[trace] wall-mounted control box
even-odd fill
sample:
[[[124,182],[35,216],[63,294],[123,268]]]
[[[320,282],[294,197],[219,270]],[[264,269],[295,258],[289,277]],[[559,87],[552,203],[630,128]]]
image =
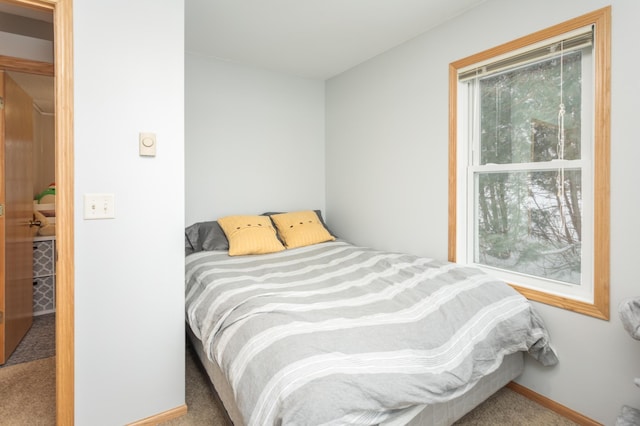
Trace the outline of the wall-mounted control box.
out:
[[[139,133],[139,156],[156,156],[156,148],[157,142],[155,133]]]
[[[99,219],[106,219],[115,218],[114,194],[106,194],[103,193],[99,194],[84,194],[84,220]]]

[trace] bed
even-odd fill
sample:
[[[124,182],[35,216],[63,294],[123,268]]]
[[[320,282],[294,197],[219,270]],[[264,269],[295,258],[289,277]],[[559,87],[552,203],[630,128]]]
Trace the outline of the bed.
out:
[[[451,424],[521,373],[525,352],[547,366],[558,363],[543,322],[526,299],[512,288],[477,269],[433,259],[360,247],[334,237],[313,243],[287,244],[278,225],[269,230],[284,247],[264,254],[233,254],[234,238],[230,233],[221,233],[217,222],[187,228],[186,285],[186,318],[190,340],[234,425],[358,425]],[[318,211],[315,225],[326,228]]]

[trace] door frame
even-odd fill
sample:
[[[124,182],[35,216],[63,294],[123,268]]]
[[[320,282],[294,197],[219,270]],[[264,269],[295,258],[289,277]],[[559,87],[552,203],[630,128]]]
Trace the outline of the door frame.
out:
[[[74,254],[74,189],[73,74],[73,17],[72,0],[8,0],[8,2],[24,7],[52,11],[54,23],[55,138],[56,226],[56,245],[57,251],[56,274],[56,425],[74,425]]]

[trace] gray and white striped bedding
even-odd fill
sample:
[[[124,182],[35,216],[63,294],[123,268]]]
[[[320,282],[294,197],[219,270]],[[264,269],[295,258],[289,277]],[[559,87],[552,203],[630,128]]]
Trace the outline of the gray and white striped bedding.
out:
[[[231,257],[224,251],[198,252],[186,257],[186,316],[191,329],[202,342],[208,357],[220,365],[230,384],[246,425],[290,424],[295,425],[367,425],[379,423],[412,406],[450,400],[472,388],[480,378],[498,368],[504,356],[517,351],[527,351],[544,365],[554,365],[557,361],[542,321],[525,298],[507,285],[474,268],[405,254],[383,252],[336,241],[266,255]]]

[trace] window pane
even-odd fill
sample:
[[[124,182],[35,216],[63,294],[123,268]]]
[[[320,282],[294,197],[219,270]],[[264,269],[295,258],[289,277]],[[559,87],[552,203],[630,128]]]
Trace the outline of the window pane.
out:
[[[580,170],[556,170],[475,173],[476,196],[475,201],[476,248],[473,258],[476,263],[506,270],[574,284],[580,284],[581,274],[582,190]],[[565,182],[558,191],[558,182]]]
[[[582,86],[582,51],[564,53],[561,67],[560,55],[555,57],[480,79],[480,164],[494,163],[498,164],[538,162],[562,158],[569,160],[580,159],[581,100]],[[561,100],[561,87],[564,107],[564,153],[562,154],[558,144],[560,127],[559,116]]]

